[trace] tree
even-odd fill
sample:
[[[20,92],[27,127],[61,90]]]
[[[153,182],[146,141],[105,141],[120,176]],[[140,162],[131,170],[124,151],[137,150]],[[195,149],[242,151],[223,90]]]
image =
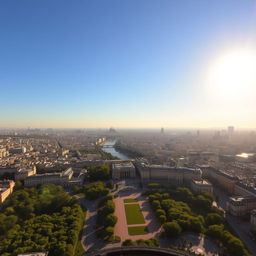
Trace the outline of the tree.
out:
[[[178,189],[177,187],[176,194],[179,200],[186,202],[191,202],[193,199],[193,195],[191,191],[189,191],[191,190],[185,187],[179,187]]]
[[[163,225],[163,229],[165,234],[169,237],[176,238],[178,237],[182,230],[180,226],[176,221],[171,221],[173,222],[168,222]]]
[[[194,203],[195,208],[197,208],[204,211],[209,211],[211,208],[212,204],[211,200],[210,200],[206,198],[202,195],[198,195],[194,200],[193,205]]]
[[[112,214],[108,214],[105,219],[104,222],[105,226],[115,226],[115,225],[117,222],[117,218],[116,216]]]
[[[115,205],[113,201],[114,200],[107,200],[105,206],[103,210],[106,216],[108,214],[114,213],[115,209]]]
[[[159,220],[162,224],[166,222],[167,219],[165,215],[160,215],[158,218]]]
[[[223,220],[222,216],[218,215],[220,214],[214,213],[211,213],[207,214],[207,215],[205,219],[205,221],[208,226],[216,224],[222,224],[224,220]]]
[[[134,246],[135,244],[135,242],[134,241],[130,239],[125,239],[127,240],[123,241],[122,246]]]
[[[92,200],[96,199],[103,196],[107,195],[109,191],[106,187],[104,183],[100,181],[92,183],[91,183],[85,186],[84,188],[84,192],[87,199]]]
[[[43,186],[39,189],[32,188],[15,191],[6,201],[2,206],[3,212],[8,214],[0,214],[0,255],[15,255],[31,251],[49,251],[51,256],[64,255],[69,256],[73,255],[74,247],[78,240],[79,233],[83,225],[84,217],[84,213],[79,204],[70,199],[60,186]],[[53,212],[50,216],[46,213],[49,209],[43,208],[46,206],[45,199],[49,200],[49,205],[55,204],[55,207],[59,208],[57,212]]]
[[[161,209],[161,205],[159,200],[156,200],[152,201],[152,206],[154,210],[159,209]]]
[[[244,255],[245,251],[243,244],[238,238],[232,237],[228,242],[227,247],[230,253],[235,256],[239,256]]]
[[[158,217],[162,215],[166,216],[165,215],[165,211],[162,209],[157,209],[156,212],[155,212]]]
[[[223,235],[224,231],[224,226],[222,225],[210,225],[207,230],[206,233],[209,236],[216,239],[222,240]]]
[[[114,182],[111,180],[110,180],[106,183],[106,187],[110,189],[113,189],[114,187]]]
[[[158,183],[150,183],[149,185],[148,183],[148,188],[151,189],[158,189],[162,187],[162,185]]]
[[[110,170],[108,165],[98,165],[100,166],[90,167],[88,170],[89,177],[90,181],[99,181],[108,180],[110,177]]]

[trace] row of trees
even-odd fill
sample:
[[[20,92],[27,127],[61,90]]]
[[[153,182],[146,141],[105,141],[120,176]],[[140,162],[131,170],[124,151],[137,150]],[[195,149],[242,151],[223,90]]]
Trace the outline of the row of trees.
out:
[[[151,247],[159,247],[160,245],[159,241],[157,239],[153,238],[149,239],[144,239],[134,240],[128,239],[124,241],[123,240],[122,246],[134,246]]]
[[[114,147],[116,150],[129,156],[132,158],[144,157],[142,156],[144,156],[140,151],[139,153],[136,149],[128,147],[122,143],[121,143],[120,139],[114,146]]]
[[[102,199],[99,205],[97,212],[97,229],[98,229],[97,233],[98,237],[104,240],[111,241],[115,240],[114,233],[114,228],[117,222],[117,218],[114,214],[115,209],[115,205],[113,200],[113,196],[109,194],[109,195]]]
[[[205,233],[217,240],[227,255],[236,255],[245,256],[249,254],[245,249],[243,243],[224,228],[225,222],[223,215],[223,212],[216,207],[212,205],[214,199],[213,196],[207,193],[193,194],[188,188],[182,187],[170,190],[161,189],[156,192],[157,185],[153,184],[148,196],[151,205],[157,217],[162,224],[163,231],[162,235],[173,238],[175,238],[179,236],[181,232],[188,231],[198,233]],[[231,248],[230,244],[235,244],[234,248],[238,248],[235,253]],[[218,228],[219,233],[215,230]],[[213,230],[216,231],[214,234]]]
[[[14,256],[21,253],[40,251],[49,251],[50,256],[60,255],[63,256],[73,256],[79,237],[79,233],[83,225],[84,218],[85,213],[78,203],[74,200],[58,186],[50,185],[43,185],[38,189],[32,188],[28,188],[14,192],[6,202],[1,206],[0,223],[0,255],[5,256]]]
[[[225,229],[224,225],[210,225],[206,231],[206,234],[210,237],[214,239],[220,244],[221,244],[224,251],[224,255],[229,254],[227,255],[238,256],[248,256],[249,254],[245,248],[241,240],[236,237],[229,232],[229,231]]]

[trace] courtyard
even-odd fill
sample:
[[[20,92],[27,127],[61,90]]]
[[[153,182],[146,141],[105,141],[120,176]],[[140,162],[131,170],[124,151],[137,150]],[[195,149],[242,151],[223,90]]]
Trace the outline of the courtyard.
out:
[[[115,205],[116,205],[115,214],[118,218],[118,221],[115,227],[115,234],[121,238],[121,242],[127,239],[134,239],[132,240],[141,239],[149,239],[157,236],[160,232],[160,228],[161,226],[150,207],[149,203],[146,198],[139,193],[135,193],[126,194],[128,193],[120,193],[118,197],[114,199]]]

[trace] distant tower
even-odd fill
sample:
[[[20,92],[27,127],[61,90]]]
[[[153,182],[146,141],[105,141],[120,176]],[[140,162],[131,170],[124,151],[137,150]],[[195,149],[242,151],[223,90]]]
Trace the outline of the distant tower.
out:
[[[234,134],[234,126],[228,126],[227,130],[229,138],[230,137]]]
[[[116,133],[116,131],[112,126],[109,130],[110,133]]]
[[[200,135],[200,130],[197,130],[197,137],[201,136]]]
[[[162,126],[161,130],[161,134],[164,134],[164,128]]]

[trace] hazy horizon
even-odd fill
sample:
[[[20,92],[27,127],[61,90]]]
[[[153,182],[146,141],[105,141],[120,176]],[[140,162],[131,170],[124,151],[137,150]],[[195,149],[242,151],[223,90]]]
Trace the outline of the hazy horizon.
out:
[[[240,129],[256,129],[255,113],[256,105],[256,0],[178,1],[127,0],[119,1],[114,0],[104,1],[73,1],[61,0],[54,1],[10,0],[0,2],[0,79],[1,99],[0,103],[1,127],[62,128],[135,128],[210,129],[224,129],[230,125]]]

